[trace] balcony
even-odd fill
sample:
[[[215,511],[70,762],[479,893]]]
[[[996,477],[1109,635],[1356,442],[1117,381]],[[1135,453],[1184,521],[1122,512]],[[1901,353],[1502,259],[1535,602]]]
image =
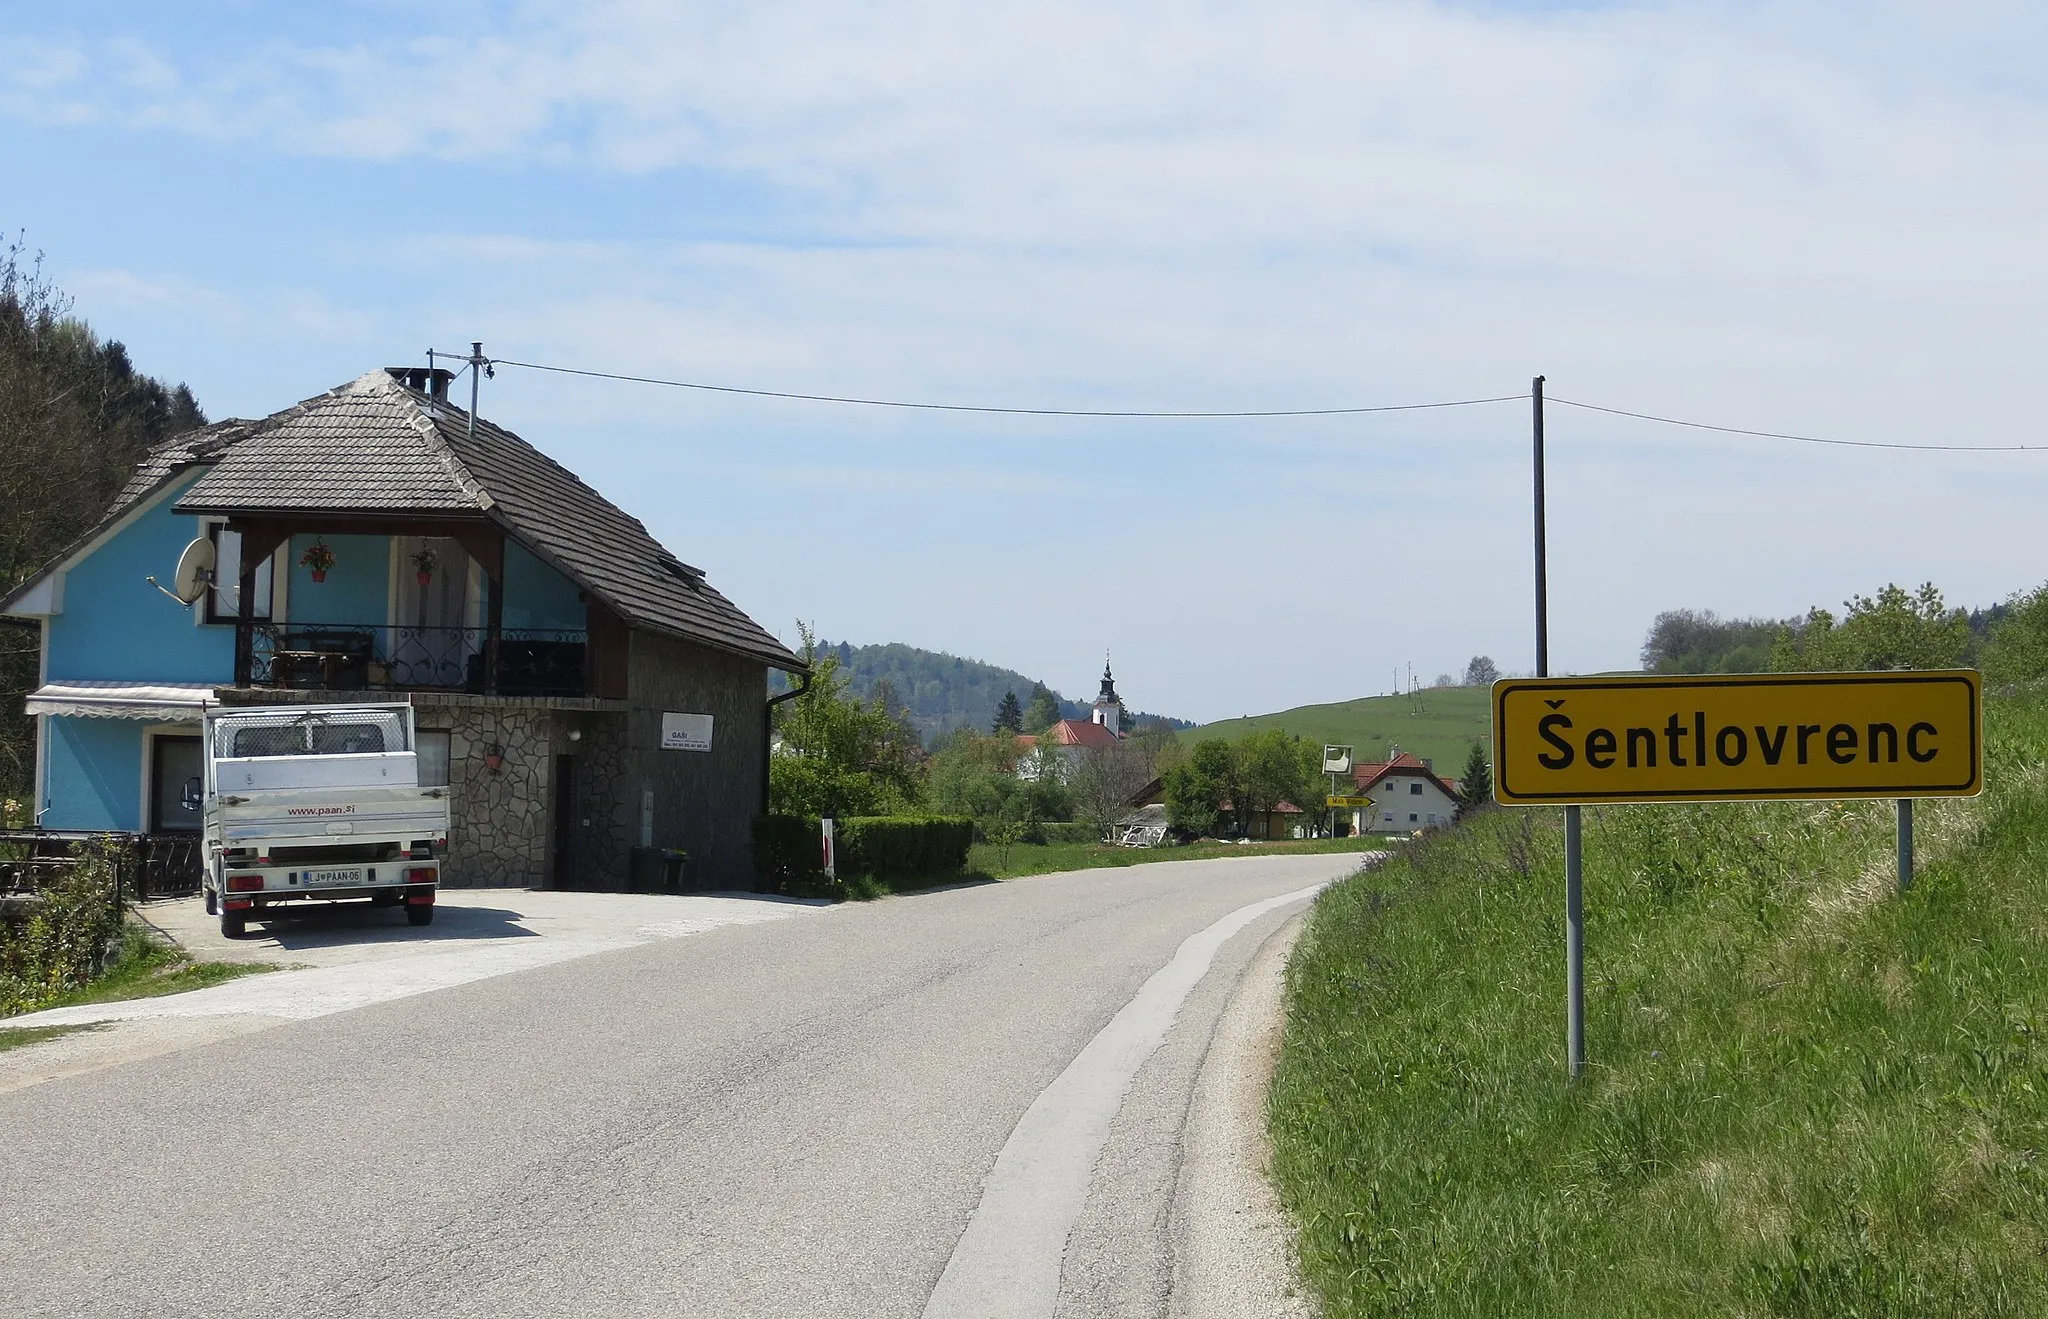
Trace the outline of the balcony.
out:
[[[494,642],[489,628],[295,622],[253,625],[248,686],[346,691],[443,691],[533,697],[579,697],[587,694],[587,632],[569,629],[500,628]]]
[[[267,690],[466,693],[486,697],[621,699],[625,694],[629,632],[617,615],[557,569],[492,525],[475,520],[327,515],[308,512],[229,520],[218,528],[218,569],[208,619],[235,627],[234,687]]]

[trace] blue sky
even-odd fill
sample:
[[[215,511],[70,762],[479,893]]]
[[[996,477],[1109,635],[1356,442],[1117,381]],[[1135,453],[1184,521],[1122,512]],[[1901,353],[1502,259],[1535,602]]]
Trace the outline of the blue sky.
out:
[[[2047,285],[2048,99],[2039,61],[2048,15],[2021,4],[1267,5],[437,4],[74,4],[0,16],[0,123],[10,166],[0,225],[24,231],[86,315],[153,372],[190,382],[212,415],[261,415],[374,367],[480,339],[500,357],[774,389],[1038,406],[1208,408],[1343,406],[1517,393],[1540,371],[1554,395],[1735,425],[1868,439],[2047,443],[2032,397]],[[1085,694],[1108,647],[1129,700],[1200,720],[1385,690],[1410,663],[1426,678],[1484,651],[1511,669],[1531,664],[1526,406],[1305,421],[1078,421],[886,413],[589,382],[506,369],[486,385],[485,408],[603,489],[785,639],[801,617],[832,638],[909,641],[1009,664]],[[1554,408],[1551,420],[1553,666],[1569,671],[1629,665],[1654,613],[1679,606],[1777,615],[1928,577],[1974,605],[2048,579],[2047,456],[1860,452],[1702,435]]]

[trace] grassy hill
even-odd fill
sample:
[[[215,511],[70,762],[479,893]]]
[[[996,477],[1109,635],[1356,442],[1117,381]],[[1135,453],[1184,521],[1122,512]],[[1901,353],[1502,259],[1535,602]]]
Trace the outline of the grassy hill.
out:
[[[1585,833],[1588,1076],[1572,1083],[1564,1068],[1561,811],[1492,809],[1321,895],[1289,970],[1289,1020],[1270,1107],[1277,1182],[1301,1229],[1302,1267],[1332,1316],[2048,1315],[2048,886],[2048,693],[1987,703],[1985,795],[1920,804],[1917,883],[1895,892],[1891,803],[1784,802],[1587,809]]]
[[[1434,762],[1439,772],[1454,777],[1462,767],[1473,742],[1490,738],[1490,697],[1486,688],[1433,688],[1408,696],[1381,696],[1336,703],[1304,706],[1274,713],[1212,723],[1182,734],[1183,742],[1218,737],[1233,739],[1264,728],[1279,727],[1313,741],[1353,745],[1359,761],[1385,759],[1389,743]]]

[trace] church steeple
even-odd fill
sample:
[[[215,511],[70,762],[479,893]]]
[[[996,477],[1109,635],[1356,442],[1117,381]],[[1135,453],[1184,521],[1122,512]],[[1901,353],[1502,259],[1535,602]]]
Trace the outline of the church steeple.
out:
[[[1116,694],[1108,653],[1105,652],[1105,666],[1098,696],[1093,704],[1092,713],[1093,722],[1107,727],[1113,735],[1122,736],[1123,707],[1120,697]]]

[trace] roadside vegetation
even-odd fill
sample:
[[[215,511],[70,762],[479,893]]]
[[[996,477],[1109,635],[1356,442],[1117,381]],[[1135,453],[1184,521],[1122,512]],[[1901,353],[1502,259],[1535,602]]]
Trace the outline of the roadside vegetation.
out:
[[[148,997],[202,988],[241,976],[280,968],[272,964],[194,962],[183,951],[136,924],[124,924],[119,892],[125,854],[119,843],[91,842],[80,845],[77,862],[54,871],[33,896],[14,898],[0,914],[0,1019],[56,1007]]]
[[[1173,848],[1133,848],[1091,842],[1003,847],[995,844],[977,844],[970,853],[967,868],[969,875],[1005,879],[1083,869],[1124,867],[1154,862],[1284,854],[1307,854],[1369,852],[1403,844],[1369,836],[1234,844],[1211,839]]]
[[[1989,701],[1984,796],[1919,804],[1916,886],[1896,893],[1891,803],[1775,803],[1587,808],[1585,822],[1588,1076],[1572,1083],[1564,1068],[1561,811],[1485,809],[1333,888],[1317,902],[1289,972],[1289,1026],[1270,1101],[1277,1184],[1297,1223],[1303,1273],[1330,1315],[2039,1315],[2048,1302],[2048,864],[2048,588],[2014,600],[1979,638],[1933,595],[1889,589],[1773,648],[1777,667],[1916,667],[1955,663],[1974,652],[2005,692]]]

